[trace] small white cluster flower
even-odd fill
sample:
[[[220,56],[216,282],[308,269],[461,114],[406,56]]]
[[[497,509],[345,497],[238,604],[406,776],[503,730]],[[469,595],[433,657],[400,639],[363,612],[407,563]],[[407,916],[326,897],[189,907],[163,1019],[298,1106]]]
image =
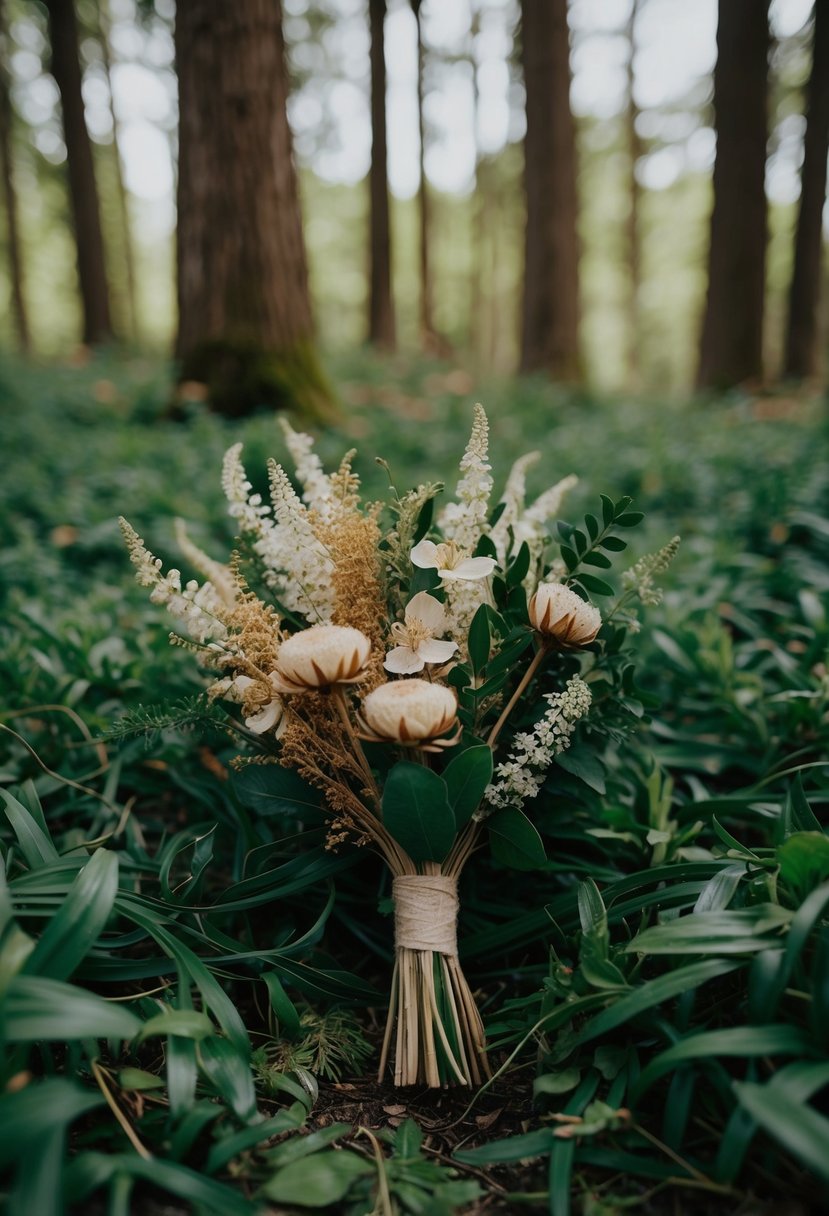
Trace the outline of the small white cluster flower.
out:
[[[228,449],[223,461],[222,487],[229,504],[229,515],[237,520],[240,534],[251,540],[252,547],[264,564],[268,585],[273,585],[281,565],[281,552],[269,505],[264,503],[260,494],[254,494],[241,460],[242,443],[237,443]]]
[[[524,801],[536,797],[541,789],[548,769],[553,759],[568,748],[577,723],[589,710],[592,699],[590,689],[580,677],[571,677],[562,692],[545,695],[548,708],[531,732],[520,733],[514,737],[513,749],[507,759],[496,767],[493,782],[488,786],[484,796],[486,806],[477,814],[483,819],[495,809],[510,807],[520,808]]]
[[[330,476],[325,473],[321,460],[313,450],[313,438],[306,433],[295,431],[284,417],[280,417],[280,423],[289,453],[294,463],[297,477],[303,488],[302,500],[307,506],[316,510],[323,519],[329,515],[333,494]]]
[[[317,623],[329,623],[333,610],[333,591],[331,581],[333,562],[314,532],[306,508],[297,495],[286,473],[275,461],[271,460],[268,465],[272,502],[280,553],[280,568],[278,577],[274,584],[282,602],[289,611],[300,613],[310,621]]]
[[[480,404],[475,404],[473,422],[470,438],[460,463],[461,478],[456,489],[457,502],[447,504],[440,516],[440,527],[445,537],[455,542],[463,550],[473,553],[485,527],[493,483],[488,462],[488,448],[489,426],[485,411]]]
[[[681,537],[675,536],[656,553],[643,556],[628,570],[622,574],[622,582],[625,589],[634,590],[643,605],[656,606],[662,601],[663,591],[654,584],[655,576],[667,570],[678,550]]]
[[[140,585],[151,588],[150,599],[152,603],[164,606],[171,615],[181,621],[192,640],[200,644],[226,638],[227,630],[219,617],[224,606],[221,597],[211,583],[207,582],[200,586],[195,579],[183,585],[180,572],[172,568],[164,575],[161,559],[155,557],[146,547],[142,539],[123,517],[119,521],[128,549],[130,558],[136,570],[136,578]]]

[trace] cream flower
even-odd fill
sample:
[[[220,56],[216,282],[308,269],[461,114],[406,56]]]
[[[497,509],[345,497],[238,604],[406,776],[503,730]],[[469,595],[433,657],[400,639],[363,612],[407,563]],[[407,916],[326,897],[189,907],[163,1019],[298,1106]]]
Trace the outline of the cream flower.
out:
[[[280,692],[287,693],[326,687],[333,684],[354,682],[360,677],[371,653],[371,641],[361,631],[350,627],[331,625],[316,625],[296,633],[280,645],[277,662],[277,671],[274,676],[275,685]]]
[[[421,679],[405,679],[382,685],[369,694],[362,703],[362,724],[364,736],[375,741],[390,741],[407,745],[425,746],[427,750],[453,745],[458,740],[460,729],[456,719],[457,701],[454,691],[444,686]],[[437,739],[453,726],[459,727],[452,738]]]
[[[457,649],[457,643],[450,641],[438,640],[437,636],[445,632],[447,627],[446,615],[443,603],[425,591],[416,594],[406,605],[404,622],[393,622],[391,629],[393,637],[399,644],[389,651],[384,662],[386,670],[398,674],[410,674],[421,671],[426,663],[433,664],[447,662]]]
[[[601,626],[602,620],[599,610],[593,605],[583,600],[571,588],[559,583],[547,583],[539,586],[529,603],[529,617],[533,626],[538,632],[553,638],[561,645],[571,647],[585,646],[594,640]]]
[[[263,734],[275,728],[274,732],[277,739],[283,734],[285,727],[285,706],[277,691],[276,675],[271,674],[270,681],[274,688],[274,695],[254,713],[245,717],[244,721],[247,728],[257,734]],[[232,680],[225,695],[230,699],[244,704],[248,690],[261,682],[244,675],[239,675]]]
[[[435,568],[442,580],[452,580],[473,581],[485,578],[491,575],[496,565],[495,559],[488,557],[469,557],[452,541],[437,544],[424,539],[411,550],[410,558],[414,565],[423,569]]]

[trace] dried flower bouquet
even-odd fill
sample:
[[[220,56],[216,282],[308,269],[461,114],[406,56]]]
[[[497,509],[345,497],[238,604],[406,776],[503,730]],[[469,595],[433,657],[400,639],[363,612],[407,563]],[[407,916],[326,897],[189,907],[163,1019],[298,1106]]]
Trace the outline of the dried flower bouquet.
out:
[[[239,550],[225,566],[198,550],[179,523],[178,545],[206,581],[183,583],[177,569],[167,573],[126,520],[121,523],[138,579],[182,624],[188,636],[172,635],[218,673],[209,694],[236,703],[246,732],[260,747],[258,759],[290,770],[323,792],[328,815],[328,848],[349,842],[378,851],[392,874],[396,954],[387,1024],[379,1068],[383,1076],[393,1047],[395,1085],[479,1085],[489,1072],[483,1023],[459,963],[457,945],[458,880],[472,853],[488,838],[495,860],[520,869],[544,864],[542,838],[522,808],[539,793],[553,760],[563,757],[598,692],[606,731],[620,733],[636,708],[622,642],[634,601],[655,602],[654,577],[672,558],[676,540],[626,573],[624,592],[604,618],[587,597],[614,591],[584,567],[606,567],[626,543],[617,533],[642,517],[603,496],[601,517],[585,516],[584,530],[560,523],[561,549],[551,556],[548,526],[576,477],[566,477],[526,506],[525,475],[537,452],[517,461],[493,510],[486,414],[477,406],[454,500],[431,522],[439,485],[422,485],[387,504],[362,505],[349,453],[335,473],[326,474],[308,437],[282,424],[303,497],[277,463],[269,464],[271,503],[253,493],[236,444],[226,455],[222,483],[239,531]]]

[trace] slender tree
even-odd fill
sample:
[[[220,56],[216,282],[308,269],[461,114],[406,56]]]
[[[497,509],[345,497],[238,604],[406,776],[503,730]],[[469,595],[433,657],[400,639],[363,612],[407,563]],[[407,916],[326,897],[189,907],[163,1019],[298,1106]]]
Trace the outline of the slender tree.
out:
[[[122,167],[121,140],[121,130],[114,99],[112,79],[112,56],[110,38],[109,0],[98,0],[97,12],[98,16],[99,36],[103,65],[107,84],[113,133],[113,160],[115,172],[115,182],[120,214],[129,316],[130,337],[137,339],[139,335],[136,272],[132,228],[129,211],[129,201]]]
[[[627,102],[625,110],[625,125],[628,156],[628,188],[629,204],[626,228],[629,289],[628,374],[631,385],[636,386],[640,379],[640,320],[641,252],[640,214],[641,188],[636,172],[639,159],[642,153],[642,142],[637,129],[639,113],[634,90],[635,80],[634,63],[636,51],[636,24],[640,0],[632,0],[627,29],[628,50],[627,69]]]
[[[546,370],[557,379],[578,381],[582,373],[579,339],[579,244],[577,230],[577,167],[574,123],[569,100],[571,78],[566,0],[522,0],[521,46],[526,95],[525,168],[526,221],[521,370],[526,371]]]
[[[387,162],[386,77],[384,31],[386,0],[369,0],[370,42],[370,94],[372,142],[370,172],[370,250],[369,341],[378,346],[392,351],[396,343],[395,310],[392,290],[390,217]]]
[[[761,378],[767,232],[767,208],[765,185],[768,55],[769,49],[768,0],[719,0],[717,40],[718,57],[714,75],[714,102],[717,143],[713,180],[714,201],[711,219],[708,267],[708,288],[702,332],[697,383],[702,388],[719,388]]]
[[[784,376],[793,379],[807,378],[816,375],[819,366],[818,321],[821,281],[822,245],[822,213],[826,195],[827,157],[829,150],[829,0],[814,0],[813,59],[808,91],[804,156],[801,177],[801,193],[795,240],[794,264],[789,299],[789,309],[784,362]]]
[[[0,0],[0,171],[2,175],[4,203],[6,215],[7,241],[13,317],[19,345],[25,353],[30,349],[30,333],[25,298],[23,259],[18,222],[18,202],[14,179],[12,141],[13,116],[7,70],[6,66],[9,61],[4,5]]]
[[[109,295],[105,266],[105,255],[91,142],[85,120],[78,42],[78,32],[73,0],[45,0],[48,13],[51,51],[51,69],[60,93],[64,138],[66,149],[71,205],[76,243],[78,275],[83,311],[83,342],[88,343],[102,342],[112,337]]]
[[[419,141],[419,175],[418,200],[420,296],[419,301],[419,323],[421,342],[425,349],[432,349],[436,343],[436,335],[433,317],[433,295],[430,256],[431,207],[425,168],[425,131],[424,108],[425,76],[425,49],[422,31],[421,6],[422,0],[410,0],[416,23],[417,49],[417,102]]]
[[[298,186],[287,114],[288,82],[284,51],[281,0],[246,0],[242,3],[216,4],[214,0],[178,0],[175,32],[180,114],[177,235],[179,324],[176,348],[182,379],[206,382],[214,407],[226,413],[243,413],[258,404],[297,405],[309,413],[326,416],[331,410],[331,392],[316,353]]]

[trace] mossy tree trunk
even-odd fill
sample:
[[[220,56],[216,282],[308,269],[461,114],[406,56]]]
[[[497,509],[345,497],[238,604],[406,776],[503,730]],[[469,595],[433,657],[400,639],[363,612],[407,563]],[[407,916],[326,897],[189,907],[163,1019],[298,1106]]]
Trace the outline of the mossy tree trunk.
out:
[[[521,48],[526,92],[525,181],[526,211],[525,254],[521,364],[521,371],[548,371],[556,380],[580,381],[582,370],[579,335],[579,243],[577,229],[577,160],[574,123],[569,98],[571,80],[567,0],[521,0]]]
[[[768,0],[719,0],[717,43],[718,54],[714,77],[714,101],[717,144],[713,179],[714,193],[708,264],[708,289],[701,339],[697,384],[703,388],[722,388],[761,379],[763,370],[763,330],[767,228],[765,181],[767,129],[767,88],[769,43]]]
[[[826,196],[827,154],[829,147],[829,0],[814,0],[813,59],[808,91],[804,156],[801,177],[801,193],[796,233],[794,265],[789,300],[789,311],[783,375],[791,379],[807,378],[817,374],[819,366],[818,321],[820,298],[823,236],[822,231],[822,214]]]
[[[316,354],[298,184],[287,114],[288,87],[280,0],[248,0],[234,4],[217,4],[212,0],[178,0],[175,35],[180,108],[177,235],[179,324],[176,348],[181,379],[205,382],[215,409],[238,416],[259,405],[295,407],[318,419],[330,415],[333,398]]]
[[[12,309],[19,346],[24,353],[30,350],[30,333],[25,297],[23,260],[18,220],[18,202],[13,170],[13,117],[7,68],[10,59],[4,7],[0,0],[0,171],[2,175],[3,195],[6,217],[6,229]]]
[[[395,311],[392,288],[390,215],[387,164],[386,81],[384,30],[386,12],[386,0],[369,0],[371,91],[371,119],[372,141],[369,183],[370,191],[370,245],[369,342],[392,351],[396,343]]]
[[[102,229],[91,142],[85,120],[77,25],[73,0],[46,0],[51,48],[51,70],[60,93],[63,129],[66,147],[70,197],[76,243],[78,275],[83,309],[83,341],[90,344],[105,341],[113,336]]]

